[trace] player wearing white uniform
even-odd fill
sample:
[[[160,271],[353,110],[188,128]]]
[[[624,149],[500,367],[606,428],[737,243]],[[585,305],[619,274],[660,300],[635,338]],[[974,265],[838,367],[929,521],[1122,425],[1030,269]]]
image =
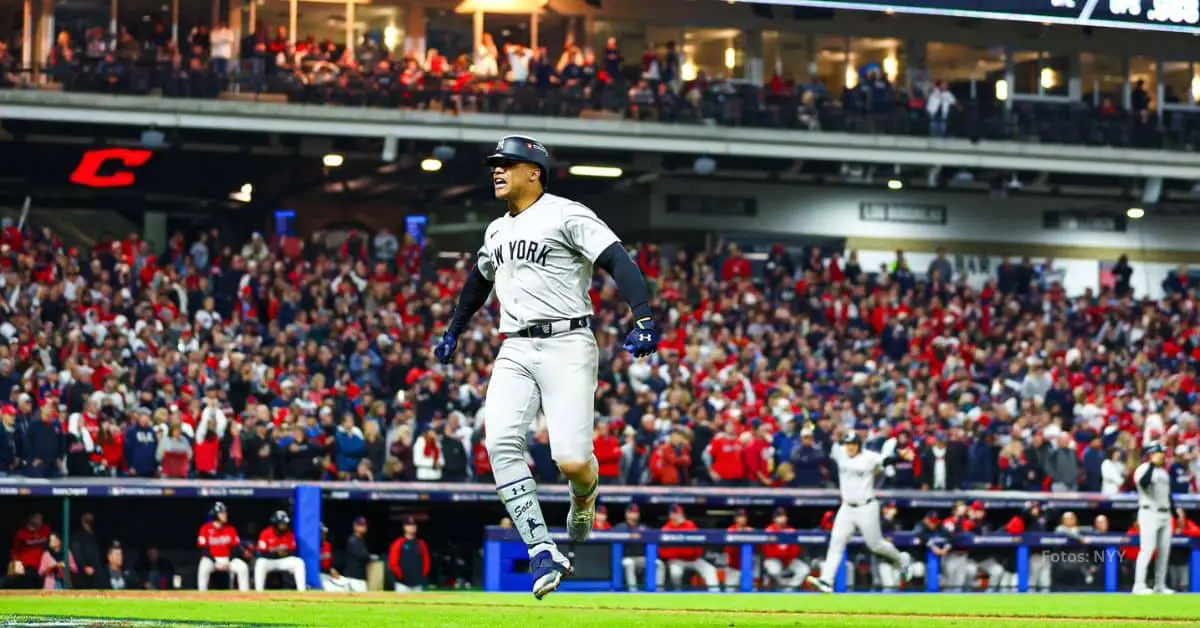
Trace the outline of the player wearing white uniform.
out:
[[[597,383],[598,348],[590,327],[593,308],[588,292],[595,266],[607,270],[634,313],[634,326],[623,346],[638,358],[654,353],[660,337],[652,322],[644,278],[612,230],[587,206],[544,192],[550,169],[547,148],[532,138],[512,135],[501,140],[488,160],[496,198],[506,200],[508,212],[488,225],[476,264],[463,287],[449,327],[434,352],[441,363],[448,363],[473,314],[483,305],[494,288],[500,307],[499,331],[506,337],[498,354],[486,392],[486,443],[498,492],[529,551],[534,596],[540,599],[556,589],[573,568],[549,535],[536,495],[536,484],[525,461],[526,436],[540,408],[546,418],[552,455],[570,485],[572,496],[566,525],[571,542],[585,542],[591,532],[595,516],[598,465],[593,453],[594,394]]]
[[[1175,509],[1170,487],[1170,476],[1165,468],[1165,451],[1161,443],[1153,443],[1145,447],[1150,459],[1136,468],[1133,475],[1137,487],[1138,503],[1139,552],[1135,568],[1135,579],[1132,594],[1150,594],[1152,590],[1147,586],[1147,572],[1151,558],[1157,551],[1156,564],[1156,585],[1153,592],[1170,594],[1175,592],[1165,586],[1172,538],[1171,514]]]
[[[880,524],[880,507],[875,495],[876,476],[883,470],[884,460],[880,454],[863,449],[861,440],[856,433],[847,433],[831,450],[831,459],[838,465],[839,485],[842,503],[835,516],[826,557],[819,576],[809,576],[805,582],[825,593],[833,592],[833,580],[839,566],[844,560],[844,553],[848,540],[856,530],[862,534],[869,550],[899,567],[902,579],[907,579],[909,562],[908,555],[900,553],[893,544],[883,539]]]

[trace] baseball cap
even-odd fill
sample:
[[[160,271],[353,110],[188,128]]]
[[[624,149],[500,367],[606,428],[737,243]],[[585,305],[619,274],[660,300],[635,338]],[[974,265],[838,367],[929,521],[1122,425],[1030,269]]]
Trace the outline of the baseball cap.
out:
[[[356,517],[353,522],[353,525],[358,526],[366,526],[368,523],[367,518],[363,516]]]
[[[626,512],[640,513],[640,507],[636,504],[631,504],[626,508]]]
[[[408,516],[403,519],[403,525],[417,525],[417,522],[414,516]]]
[[[748,517],[748,513],[746,509],[744,508],[739,508],[735,513],[735,517]]]
[[[786,508],[782,507],[778,507],[774,510],[773,515],[774,517],[787,516],[787,512]]]
[[[0,408],[0,413],[12,415],[15,415],[17,411],[14,405],[10,404],[7,404]]]
[[[682,505],[678,504],[675,504],[671,506],[669,511],[671,515],[678,514],[685,514],[685,511]]]
[[[985,506],[981,500],[976,500],[970,504],[970,510],[975,511],[985,511]]]
[[[607,515],[607,508],[603,505],[597,505],[595,509],[596,513],[599,514],[603,514]]]

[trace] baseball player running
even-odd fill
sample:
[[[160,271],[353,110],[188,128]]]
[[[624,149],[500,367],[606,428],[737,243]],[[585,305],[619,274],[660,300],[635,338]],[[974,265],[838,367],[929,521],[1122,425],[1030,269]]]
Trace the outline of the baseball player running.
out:
[[[277,510],[270,519],[271,526],[261,531],[256,550],[257,555],[254,565],[254,574],[255,590],[262,592],[265,588],[267,575],[272,572],[283,571],[292,574],[297,591],[306,591],[306,577],[304,560],[296,556],[297,546],[294,535],[290,528],[290,518],[284,510]]]
[[[197,582],[199,591],[207,591],[213,571],[224,571],[230,574],[231,584],[235,583],[241,591],[249,591],[250,581],[248,564],[233,554],[240,545],[240,538],[235,528],[229,524],[227,508],[222,502],[216,502],[210,510],[211,520],[202,526],[198,534],[197,545],[202,555],[197,572]]]
[[[486,394],[486,443],[499,495],[528,548],[534,580],[533,593],[538,600],[556,589],[573,568],[551,538],[538,501],[536,484],[525,461],[526,436],[540,407],[546,418],[552,455],[569,482],[572,495],[566,525],[571,542],[586,541],[594,525],[598,464],[593,454],[594,394],[597,382],[598,348],[590,328],[593,307],[588,295],[594,266],[607,270],[633,311],[634,325],[623,346],[638,358],[654,353],[660,337],[653,323],[643,276],[611,229],[586,206],[546,192],[550,159],[546,147],[530,137],[503,137],[487,160],[496,197],[507,202],[507,212],[489,225],[475,265],[465,282],[448,329],[433,352],[442,363],[450,363],[460,335],[494,288],[501,312],[499,331],[506,336],[496,360]]]
[[[840,563],[844,561],[845,548],[850,537],[857,530],[862,534],[869,550],[901,568],[901,580],[907,580],[910,558],[905,554],[901,554],[893,544],[883,539],[880,524],[880,507],[875,496],[875,477],[882,471],[884,460],[880,454],[862,449],[862,439],[854,431],[843,435],[840,443],[835,443],[831,452],[831,459],[838,465],[839,485],[842,503],[835,517],[826,557],[819,576],[809,576],[805,582],[825,593],[833,592],[832,582]]]
[[[1166,586],[1166,580],[1172,536],[1171,523],[1171,514],[1175,509],[1170,487],[1170,476],[1165,467],[1165,451],[1161,443],[1152,443],[1144,449],[1150,459],[1136,468],[1133,476],[1136,482],[1139,506],[1138,519],[1140,550],[1136,561],[1135,578],[1132,593],[1142,595],[1152,593],[1146,583],[1147,573],[1151,557],[1156,553],[1156,585],[1152,592],[1167,594],[1175,593]]]

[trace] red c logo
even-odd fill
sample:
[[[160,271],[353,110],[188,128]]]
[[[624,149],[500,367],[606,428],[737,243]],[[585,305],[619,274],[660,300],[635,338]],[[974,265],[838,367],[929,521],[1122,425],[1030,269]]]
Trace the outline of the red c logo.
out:
[[[101,170],[108,162],[119,161],[125,169],[137,168],[145,164],[153,155],[153,151],[141,149],[109,148],[89,151],[84,154],[80,162],[69,178],[72,183],[93,188],[115,188],[132,186],[135,181],[135,174],[128,170],[117,170],[110,174],[101,174]]]

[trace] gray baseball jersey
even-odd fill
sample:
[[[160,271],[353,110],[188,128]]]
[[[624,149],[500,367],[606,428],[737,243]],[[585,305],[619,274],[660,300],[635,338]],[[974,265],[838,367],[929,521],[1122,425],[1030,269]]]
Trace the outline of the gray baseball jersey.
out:
[[[507,214],[493,221],[487,228],[484,243],[478,253],[477,267],[483,276],[494,283],[495,293],[501,309],[500,332],[511,334],[541,322],[578,318],[593,313],[593,307],[588,294],[594,262],[604,250],[620,240],[615,233],[586,206],[559,196],[544,194],[537,202],[516,216]]]
[[[1147,507],[1155,509],[1168,509],[1171,505],[1170,480],[1170,474],[1163,468],[1155,468],[1148,462],[1144,462],[1136,468],[1133,476],[1137,487],[1139,507]],[[1150,486],[1148,490],[1141,487],[1140,480],[1148,470],[1152,473]]]
[[[837,464],[839,476],[839,486],[842,500],[846,503],[861,504],[873,499],[875,495],[876,474],[882,469],[883,457],[878,453],[860,447],[860,453],[852,458],[846,454],[844,447],[839,443],[834,443],[831,453],[831,459]]]

